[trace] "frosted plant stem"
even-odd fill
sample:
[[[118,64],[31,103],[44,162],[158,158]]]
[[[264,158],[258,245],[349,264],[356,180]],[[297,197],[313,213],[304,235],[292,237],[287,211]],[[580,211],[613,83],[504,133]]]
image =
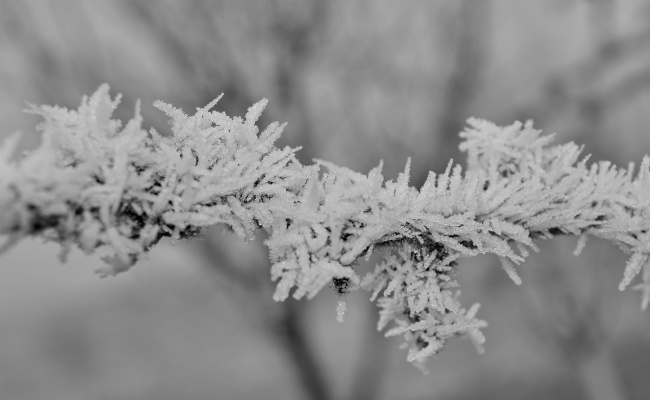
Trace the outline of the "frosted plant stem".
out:
[[[110,98],[108,85],[102,85],[91,97],[84,97],[78,111],[49,106],[31,106],[30,112],[43,116],[41,146],[13,161],[18,135],[12,135],[0,145],[0,219],[1,253],[27,236],[36,236],[61,244],[61,261],[76,246],[88,254],[109,248],[99,275],[110,276],[128,271],[165,237],[174,240],[194,238],[220,224],[249,243],[261,231],[267,232],[271,280],[276,283],[273,300],[312,298],[328,285],[341,295],[360,288],[369,291],[380,308],[379,329],[388,328],[387,336],[404,335],[409,360],[424,370],[426,360],[441,351],[451,337],[466,336],[481,350],[485,338],[481,331],[488,324],[477,317],[478,304],[463,308],[454,274],[458,259],[493,253],[516,284],[522,283],[515,267],[537,248],[535,241],[561,235],[579,236],[581,248],[588,235],[610,241],[630,256],[618,289],[623,290],[640,277],[634,288],[642,293],[642,308],[650,303],[650,156],[645,156],[639,167],[618,168],[608,161],[587,162],[581,155],[583,148],[573,143],[551,146],[553,137],[533,129],[532,122],[501,126],[473,118],[461,136],[460,150],[467,152],[467,170],[450,162],[443,174],[430,173],[420,189],[409,185],[411,160],[395,180],[384,181],[381,162],[366,175],[320,160],[304,166],[295,157],[296,148],[274,146],[285,125],[273,122],[262,132],[256,125],[268,101],[263,100],[250,107],[242,119],[212,110],[219,98],[189,116],[174,106],[158,101],[153,104],[170,117],[172,136],[144,130],[138,104],[133,118],[125,123],[111,118],[120,98]],[[319,374],[292,316],[280,330],[303,341],[290,348],[306,374]],[[382,248],[384,259],[363,277],[356,268],[358,259]],[[308,389],[324,385],[320,378],[310,379]],[[245,281],[247,276],[232,270],[230,276]]]
[[[579,362],[576,374],[583,389],[586,399],[593,400],[626,400],[626,396],[619,378],[609,350],[601,347],[589,356]]]

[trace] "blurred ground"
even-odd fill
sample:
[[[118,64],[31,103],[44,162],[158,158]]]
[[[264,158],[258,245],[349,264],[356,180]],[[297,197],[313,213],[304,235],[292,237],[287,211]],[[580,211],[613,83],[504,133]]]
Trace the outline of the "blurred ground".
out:
[[[316,156],[365,173],[383,158],[385,178],[394,179],[410,155],[413,159],[412,185],[420,186],[429,170],[440,171],[451,157],[462,163],[457,134],[471,115],[504,124],[531,118],[545,132],[558,132],[556,140],[584,143],[593,160],[608,159],[624,166],[650,152],[650,1],[548,0],[373,1],[141,1],[87,2],[68,0],[52,2],[0,0],[0,136],[21,129],[25,150],[38,144],[34,116],[21,113],[25,101],[76,107],[82,95],[92,93],[103,81],[124,95],[117,117],[130,118],[137,97],[141,99],[145,124],[165,133],[166,119],[150,105],[158,98],[190,111],[225,93],[217,108],[238,116],[262,96],[270,99],[262,124],[277,120],[290,122],[279,145],[304,146],[298,157],[307,164]],[[265,327],[268,318],[291,308],[271,303],[267,285],[254,292],[241,289],[227,272],[226,264],[266,282],[268,265],[262,246],[245,246],[216,234],[213,247],[163,244],[152,253],[151,261],[113,279],[100,280],[91,272],[101,261],[74,252],[68,264],[58,263],[56,247],[28,240],[0,258],[0,399],[304,399],[285,346]],[[335,322],[335,295],[323,291],[314,301],[298,303],[300,325],[335,397],[394,399],[598,399],[589,387],[618,388],[622,399],[649,398],[650,343],[648,314],[640,312],[637,293],[616,291],[626,258],[607,243],[592,241],[578,259],[571,256],[575,240],[559,239],[541,244],[542,250],[520,268],[524,284],[515,287],[490,256],[464,261],[458,271],[465,304],[483,303],[480,315],[489,322],[485,355],[478,355],[468,341],[455,341],[430,364],[431,374],[425,377],[407,363],[397,340],[378,339],[371,329],[378,315],[364,292],[350,296],[346,322]],[[385,368],[358,367],[359,356]]]

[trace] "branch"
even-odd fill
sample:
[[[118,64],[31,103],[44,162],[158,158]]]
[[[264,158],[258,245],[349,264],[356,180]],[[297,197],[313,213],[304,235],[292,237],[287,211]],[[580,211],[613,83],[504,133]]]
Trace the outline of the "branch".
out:
[[[327,285],[341,295],[362,287],[370,292],[381,308],[379,330],[392,324],[386,335],[405,335],[410,360],[422,367],[425,359],[441,350],[451,336],[468,335],[479,348],[484,340],[481,330],[487,323],[476,318],[478,305],[462,308],[454,272],[458,259],[485,253],[497,254],[506,272],[517,283],[521,282],[515,268],[535,246],[534,240],[561,234],[579,236],[581,245],[589,235],[609,240],[630,255],[620,287],[624,289],[645,268],[640,286],[645,307],[650,300],[650,271],[646,262],[650,252],[650,157],[645,157],[635,178],[633,165],[621,170],[604,161],[587,166],[586,159],[579,160],[581,148],[572,143],[550,147],[552,136],[543,136],[529,123],[500,127],[485,121],[469,120],[470,127],[463,132],[461,150],[468,153],[468,171],[450,164],[440,177],[431,172],[420,190],[409,186],[410,161],[396,180],[384,182],[380,165],[366,176],[321,160],[310,166],[301,165],[291,148],[280,149],[273,146],[283,127],[275,122],[259,134],[255,123],[265,107],[265,100],[253,105],[242,120],[211,110],[218,98],[189,118],[182,111],[160,101],[154,104],[171,118],[173,137],[163,137],[153,130],[149,136],[142,128],[139,113],[123,127],[110,117],[119,100],[108,97],[108,86],[102,86],[93,96],[84,99],[78,111],[43,106],[30,109],[44,117],[42,146],[16,162],[9,161],[16,136],[0,149],[0,233],[10,235],[9,244],[31,235],[59,242],[66,250],[75,244],[88,253],[107,245],[115,252],[100,273],[105,276],[127,271],[164,236],[175,240],[196,236],[212,225],[223,224],[245,240],[251,240],[261,228],[268,233],[272,281],[278,281],[273,299],[312,297]],[[384,259],[371,273],[361,277],[356,269],[358,257],[369,256],[375,249],[383,251]],[[321,165],[328,171],[318,177]]]

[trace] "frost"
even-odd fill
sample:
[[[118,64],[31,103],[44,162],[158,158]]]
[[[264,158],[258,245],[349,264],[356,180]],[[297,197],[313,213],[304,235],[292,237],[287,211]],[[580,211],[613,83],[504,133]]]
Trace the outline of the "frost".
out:
[[[344,300],[338,300],[336,310],[337,316],[336,318],[339,323],[343,323],[345,314],[347,308],[346,303]]]
[[[499,256],[499,259],[501,263],[503,268],[507,274],[516,285],[521,285],[522,281],[515,268],[513,264],[507,258]]]
[[[384,181],[381,162],[366,175],[319,159],[305,167],[295,158],[296,148],[274,146],[285,125],[274,122],[261,132],[256,124],[268,102],[263,100],[249,107],[243,119],[212,110],[221,96],[191,115],[158,100],[154,105],[170,118],[171,136],[143,130],[139,108],[126,124],[111,118],[120,97],[110,98],[108,85],[103,85],[91,96],[83,99],[77,111],[49,106],[31,106],[30,112],[42,116],[43,144],[19,160],[11,160],[20,136],[12,134],[0,147],[0,232],[5,238],[0,253],[27,236],[37,236],[61,244],[63,258],[74,245],[89,254],[103,248],[110,251],[99,274],[106,277],[126,271],[140,260],[163,238],[186,239],[201,235],[205,229],[219,223],[249,242],[262,230],[266,232],[276,299],[312,297],[328,286],[338,295],[337,320],[343,320],[346,294],[362,287],[380,307],[378,329],[388,328],[387,335],[403,335],[409,360],[423,369],[425,360],[443,349],[450,337],[468,336],[480,351],[485,340],[481,330],[488,324],[477,318],[478,304],[465,310],[460,301],[460,289],[454,275],[460,259],[481,254],[496,254],[507,274],[518,285],[522,281],[514,267],[537,248],[534,241],[561,235],[579,236],[575,254],[579,254],[590,235],[611,241],[630,256],[620,288],[625,289],[640,273],[642,282],[633,287],[641,292],[643,309],[650,305],[650,156],[644,158],[635,177],[633,164],[623,170],[604,160],[587,166],[588,157],[581,158],[582,147],[574,144],[552,145],[553,135],[543,135],[528,122],[502,127],[483,120],[470,119],[459,148],[467,153],[467,169],[450,161],[443,174],[430,173],[420,189],[409,186],[411,159],[395,180]],[[359,259],[378,252],[384,259],[363,277],[358,270]]]
[[[575,256],[579,256],[585,247],[587,243],[588,237],[586,234],[583,234],[579,236],[577,244],[575,249],[573,253]]]
[[[619,290],[624,290],[630,283],[633,279],[641,270],[647,261],[648,259],[648,254],[642,253],[634,253],[630,258],[627,263],[625,268],[623,280],[619,283]]]
[[[636,285],[633,289],[641,292],[642,296],[642,300],[641,309],[646,311],[650,302],[650,264],[646,263],[643,267],[642,283]]]
[[[21,136],[19,132],[14,132],[6,137],[2,143],[0,147],[0,162],[3,166],[3,169],[9,166],[12,155],[14,154],[20,140],[20,136]]]

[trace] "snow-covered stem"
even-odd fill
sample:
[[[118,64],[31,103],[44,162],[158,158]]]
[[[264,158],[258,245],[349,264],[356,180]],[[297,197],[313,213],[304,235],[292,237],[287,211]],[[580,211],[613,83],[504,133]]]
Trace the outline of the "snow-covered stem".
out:
[[[581,148],[573,143],[551,146],[552,136],[543,136],[528,123],[501,127],[482,120],[470,119],[460,148],[468,154],[468,169],[451,163],[443,174],[430,173],[422,188],[409,187],[410,159],[396,180],[384,182],[381,163],[366,175],[319,160],[305,167],[293,155],[299,149],[274,147],[284,125],[273,123],[260,133],[255,124],[267,103],[264,99],[251,107],[243,119],[211,111],[218,98],[191,116],[160,101],[154,105],[170,117],[172,136],[143,131],[138,106],[134,118],[124,125],[110,118],[120,98],[111,99],[104,84],[75,111],[49,106],[32,106],[30,112],[42,115],[43,142],[40,147],[12,162],[18,135],[11,136],[0,148],[0,234],[7,235],[6,248],[27,236],[37,236],[62,244],[62,260],[74,244],[87,253],[106,246],[114,253],[99,272],[103,277],[126,271],[137,262],[163,237],[178,239],[196,236],[211,225],[222,224],[249,242],[260,229],[267,230],[272,279],[277,282],[274,300],[311,298],[328,285],[341,296],[359,288],[367,289],[380,308],[379,330],[391,326],[386,335],[405,335],[409,360],[421,367],[427,358],[441,350],[450,336],[468,336],[480,348],[485,339],[480,330],[487,324],[476,317],[478,305],[462,308],[454,272],[459,259],[489,252],[497,255],[514,283],[522,283],[514,266],[522,262],[530,249],[537,250],[534,240],[562,234],[579,236],[578,253],[589,235],[610,240],[630,255],[619,289],[627,287],[643,268],[642,282],[634,287],[642,292],[644,309],[650,301],[650,268],[647,263],[650,252],[650,159],[646,155],[636,176],[633,165],[621,170],[605,160],[587,166],[587,158],[580,159]],[[385,259],[364,277],[357,272],[358,259],[377,250]]]

